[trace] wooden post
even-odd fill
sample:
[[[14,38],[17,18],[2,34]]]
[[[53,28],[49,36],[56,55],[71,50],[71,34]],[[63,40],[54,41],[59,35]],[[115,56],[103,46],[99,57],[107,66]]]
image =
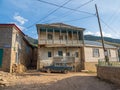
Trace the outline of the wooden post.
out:
[[[77,45],[78,43],[78,38],[79,40],[78,35],[78,29],[77,32]]]
[[[55,36],[54,32],[55,34],[55,30],[53,28],[53,42],[51,43],[54,43]]]
[[[46,43],[47,45],[48,34],[47,27],[46,30]]]
[[[61,43],[61,28],[60,30],[60,45]]]
[[[72,45],[73,43],[73,29],[72,31]]]
[[[67,40],[66,41],[68,45],[68,30],[66,30],[66,32]]]
[[[106,54],[107,52],[106,48],[105,48],[103,35],[101,25],[99,15],[96,3],[95,6],[97,16],[99,27],[101,36],[102,44],[104,52],[106,63],[107,61],[109,65],[109,61],[108,54]]]

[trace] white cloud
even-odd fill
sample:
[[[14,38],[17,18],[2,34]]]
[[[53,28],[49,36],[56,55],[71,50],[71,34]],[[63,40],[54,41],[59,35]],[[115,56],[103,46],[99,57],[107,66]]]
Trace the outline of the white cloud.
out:
[[[24,18],[17,13],[13,16],[14,20],[15,20],[21,24],[21,25],[26,24],[24,23],[28,21],[28,20]]]
[[[94,35],[94,33],[89,31],[88,31],[83,34],[85,35]]]

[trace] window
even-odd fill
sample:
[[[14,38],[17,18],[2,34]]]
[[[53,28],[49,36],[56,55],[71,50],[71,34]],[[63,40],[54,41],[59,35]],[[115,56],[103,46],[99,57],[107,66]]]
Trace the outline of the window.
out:
[[[52,34],[48,34],[48,39],[50,40],[54,39],[53,38]]]
[[[48,53],[48,57],[52,57],[52,55],[50,51]]]
[[[100,56],[99,53],[99,49],[95,48],[93,48],[93,57],[99,57]]]
[[[110,49],[108,49],[107,52],[107,53],[110,58],[111,54]]]
[[[30,51],[30,47],[26,46],[26,52],[28,55]]]
[[[68,52],[67,51],[66,56],[70,56],[70,52]]]
[[[59,56],[63,56],[63,52],[62,51],[58,51],[58,54]]]
[[[75,52],[75,57],[79,57],[78,52]]]

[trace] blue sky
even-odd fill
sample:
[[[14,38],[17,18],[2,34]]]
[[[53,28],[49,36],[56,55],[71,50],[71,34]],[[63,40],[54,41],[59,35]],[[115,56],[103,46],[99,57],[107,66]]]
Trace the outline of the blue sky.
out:
[[[0,23],[14,23],[19,27],[20,27],[23,32],[28,35],[34,38],[37,38],[36,26],[35,25],[37,20],[41,20],[43,21],[37,22],[40,23],[53,23],[60,22],[84,28],[86,28],[86,31],[83,33],[86,34],[94,35],[98,36],[100,35],[99,30],[97,19],[96,17],[89,14],[72,11],[65,9],[61,8],[59,9],[48,17],[43,20],[42,18],[57,8],[59,7],[54,6],[39,2],[38,0],[0,0]],[[109,37],[116,38],[120,39],[120,28],[119,30],[120,24],[120,0],[93,0],[92,2],[78,9],[79,11],[83,11],[95,14],[95,3],[97,4],[99,11],[100,18],[104,21],[101,21],[103,32],[104,36]],[[72,0],[67,4],[66,3],[65,7],[73,8],[74,9],[91,0]],[[69,0],[42,0],[45,1],[53,3],[60,5],[61,5]],[[84,17],[90,17],[88,18],[80,19]],[[27,27],[31,26],[32,25],[31,29]]]

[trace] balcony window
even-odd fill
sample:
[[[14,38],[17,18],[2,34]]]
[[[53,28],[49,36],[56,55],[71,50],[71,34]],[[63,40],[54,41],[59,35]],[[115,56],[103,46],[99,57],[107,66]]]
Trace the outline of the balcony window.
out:
[[[66,56],[70,56],[70,52],[68,52],[67,51]]]
[[[75,57],[79,57],[78,52],[75,52]]]
[[[48,57],[52,57],[52,55],[50,51],[48,53]]]
[[[59,56],[63,56],[63,52],[62,51],[58,51],[58,54]]]
[[[52,34],[48,34],[48,40],[52,40],[53,38]]]
[[[93,57],[99,57],[100,56],[99,51],[99,49],[95,48],[93,48]]]

